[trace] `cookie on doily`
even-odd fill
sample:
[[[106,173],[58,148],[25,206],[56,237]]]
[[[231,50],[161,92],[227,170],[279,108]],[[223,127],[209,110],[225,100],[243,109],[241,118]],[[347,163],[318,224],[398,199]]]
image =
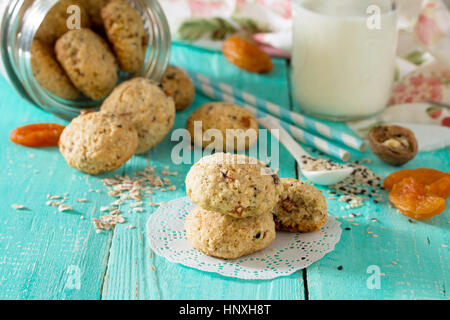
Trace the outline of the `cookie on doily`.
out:
[[[327,221],[328,216],[327,211],[327,204],[326,199],[320,190],[301,181],[289,178],[287,179],[281,179],[282,191],[279,203],[274,210],[274,217],[277,230],[293,232],[311,232],[319,230]]]
[[[244,155],[240,155],[225,153],[216,153],[216,154],[204,157],[192,166],[186,177],[186,186],[187,194],[192,200],[195,203],[204,209],[230,215],[237,218],[243,218],[257,216],[270,211],[275,207],[278,202],[281,189],[279,176],[264,163],[256,159]]]
[[[205,210],[199,207],[197,207],[190,212],[186,218],[186,234],[187,238],[194,247],[205,254],[220,258],[233,259],[253,253],[265,248],[275,239],[275,224],[271,213],[267,212],[261,215],[253,217],[241,219],[216,212]]]

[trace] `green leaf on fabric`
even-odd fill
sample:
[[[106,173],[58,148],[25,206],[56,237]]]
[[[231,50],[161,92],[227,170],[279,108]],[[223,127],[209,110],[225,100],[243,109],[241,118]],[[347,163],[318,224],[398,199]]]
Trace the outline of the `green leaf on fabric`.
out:
[[[248,18],[232,17],[231,22],[219,17],[213,17],[211,18],[192,18],[187,20],[182,23],[178,30],[177,35],[181,40],[192,41],[196,41],[205,36],[209,39],[214,40],[223,40],[229,36],[234,34],[238,34],[245,38],[251,38],[252,34],[271,31],[269,29],[261,25],[255,20]]]
[[[420,65],[424,63],[426,60],[424,57],[424,56],[426,52],[425,51],[421,51],[417,50],[408,55],[405,59],[416,65]]]
[[[233,33],[237,32],[237,29],[230,23],[224,19],[219,17],[215,17],[213,18],[195,18],[187,20],[179,27],[178,31],[178,35],[182,40],[191,41],[195,41],[201,38],[206,35],[213,40],[221,40],[225,39],[227,35]]]

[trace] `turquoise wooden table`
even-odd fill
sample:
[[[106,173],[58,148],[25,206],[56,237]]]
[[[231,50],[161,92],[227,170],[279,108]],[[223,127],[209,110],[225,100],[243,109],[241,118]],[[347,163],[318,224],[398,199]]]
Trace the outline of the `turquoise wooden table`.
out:
[[[298,299],[450,299],[450,210],[425,222],[413,222],[386,205],[370,203],[356,211],[362,214],[352,222],[342,218],[351,212],[340,210],[342,204],[335,200],[329,200],[330,213],[341,218],[343,233],[334,251],[304,270],[297,271],[290,276],[268,281],[251,281],[228,278],[218,275],[199,271],[169,262],[153,253],[145,236],[145,222],[156,208],[149,206],[141,214],[125,211],[126,223],[117,225],[114,231],[97,233],[90,219],[103,215],[99,208],[111,202],[101,179],[116,174],[132,175],[148,165],[179,171],[179,175],[171,180],[177,187],[176,191],[155,194],[152,199],[155,203],[185,196],[184,177],[189,169],[189,165],[173,166],[170,160],[170,151],[177,142],[170,141],[170,135],[158,146],[144,156],[135,156],[123,167],[114,172],[97,177],[86,175],[68,167],[56,148],[31,149],[15,145],[8,140],[10,131],[20,125],[38,122],[65,122],[24,102],[11,88],[4,79],[0,77],[0,148],[0,299]],[[229,83],[288,108],[293,108],[289,85],[289,68],[284,60],[274,60],[275,68],[271,74],[263,76],[246,73],[228,64],[220,54],[174,44],[172,63]],[[427,167],[450,171],[450,149],[419,154],[406,168]],[[295,161],[284,148],[280,147],[280,176],[285,177],[298,177]],[[368,153],[351,152],[352,159],[373,158],[370,168],[379,174],[386,175],[394,170]],[[59,212],[55,207],[47,206],[47,194],[65,196],[75,211]],[[195,101],[189,109],[177,114],[175,128],[183,128],[189,114],[196,108],[209,100],[198,94]],[[14,210],[12,204],[23,204],[27,210]],[[76,203],[77,198],[87,198],[87,203]],[[339,129],[347,130],[344,124],[336,125]]]

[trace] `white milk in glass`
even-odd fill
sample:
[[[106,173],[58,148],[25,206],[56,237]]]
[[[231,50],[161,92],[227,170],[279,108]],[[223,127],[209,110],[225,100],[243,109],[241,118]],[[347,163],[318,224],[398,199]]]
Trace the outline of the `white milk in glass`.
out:
[[[334,120],[348,120],[365,118],[378,113],[386,107],[390,96],[395,70],[395,56],[397,41],[397,13],[392,0],[293,0],[294,11],[293,24],[294,32],[292,62],[293,69],[292,76],[294,96],[301,109],[305,112],[322,118]]]

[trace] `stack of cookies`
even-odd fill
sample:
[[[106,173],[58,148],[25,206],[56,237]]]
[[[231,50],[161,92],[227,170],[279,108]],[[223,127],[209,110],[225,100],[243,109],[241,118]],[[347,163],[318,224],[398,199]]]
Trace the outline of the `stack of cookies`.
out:
[[[198,205],[186,218],[186,230],[187,238],[195,248],[208,255],[221,258],[233,259],[253,253],[267,247],[275,238],[275,224],[273,218],[272,211],[278,203],[281,190],[280,178],[264,163],[248,156],[225,153],[217,153],[213,155],[204,157],[191,168],[186,177],[186,189],[188,195],[194,203]]]
[[[186,218],[186,234],[189,241],[195,248],[208,255],[220,258],[233,259],[256,252],[267,247],[275,238],[275,230],[293,232],[310,232],[318,230],[327,222],[327,208],[326,199],[319,190],[298,180],[292,179],[279,179],[278,175],[263,162],[243,155],[237,155],[225,153],[218,153],[203,158],[191,168],[186,177],[186,186],[187,194],[198,207],[191,211]]]

